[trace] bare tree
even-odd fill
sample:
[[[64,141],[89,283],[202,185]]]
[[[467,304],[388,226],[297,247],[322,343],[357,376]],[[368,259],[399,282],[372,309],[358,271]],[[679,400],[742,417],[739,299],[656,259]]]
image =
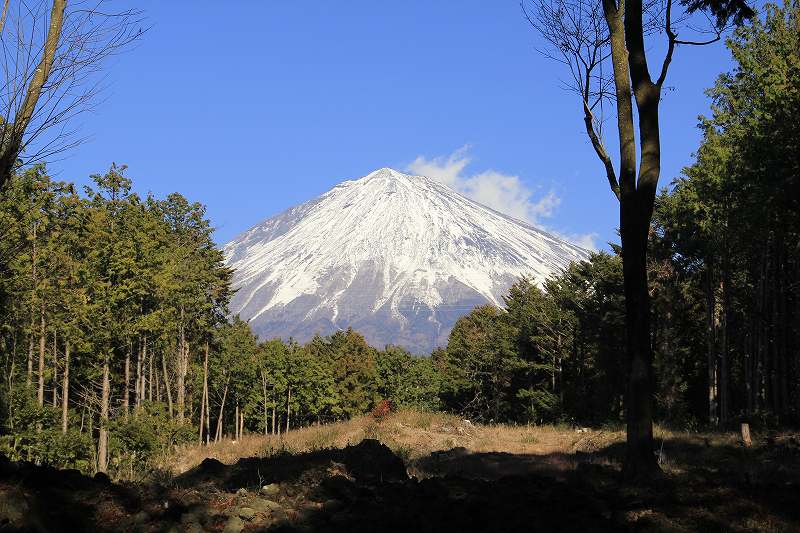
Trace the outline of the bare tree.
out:
[[[0,94],[0,189],[5,187],[16,165],[33,163],[62,152],[82,142],[70,120],[90,109],[97,97],[102,81],[100,72],[107,59],[125,49],[143,33],[141,12],[133,9],[114,12],[106,11],[108,0],[5,0],[0,15],[0,65],[4,78]]]
[[[553,0],[523,0],[521,5],[526,18],[549,45],[542,53],[568,67],[571,76],[565,85],[580,96],[586,131],[595,152],[603,165],[608,183],[620,206],[620,227],[626,309],[627,388],[625,400],[627,442],[624,472],[629,479],[644,478],[659,470],[653,447],[653,408],[654,378],[650,332],[650,307],[647,277],[647,243],[660,170],[661,156],[659,114],[661,96],[676,46],[709,44],[718,41],[731,19],[740,22],[754,13],[742,0],[687,0],[679,18],[673,16],[674,0]],[[619,150],[618,169],[610,156],[603,136],[604,104],[607,100],[615,103],[617,141]],[[646,37],[666,37],[660,68],[655,82],[650,74],[647,56],[655,53],[645,45]],[[695,12],[706,17],[708,31],[695,27],[689,17]],[[695,35],[711,32],[698,39],[678,39],[678,26]]]

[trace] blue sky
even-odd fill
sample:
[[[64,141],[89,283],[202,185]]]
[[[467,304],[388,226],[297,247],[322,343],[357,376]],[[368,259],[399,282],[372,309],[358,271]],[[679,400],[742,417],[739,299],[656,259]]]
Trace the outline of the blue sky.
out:
[[[598,247],[616,238],[617,206],[584,132],[578,100],[559,86],[565,71],[534,51],[542,43],[525,21],[516,0],[410,1],[406,2],[247,0],[224,3],[205,1],[139,1],[153,26],[136,48],[109,63],[104,98],[95,111],[79,118],[81,130],[90,140],[49,167],[58,178],[86,184],[89,174],[104,172],[112,161],[126,165],[138,191],[165,195],[176,190],[207,205],[220,244],[268,216],[318,195],[342,180],[356,178],[380,167],[443,172],[443,179],[468,194],[499,203],[553,231],[579,239],[592,238]],[[719,73],[730,68],[730,58],[723,44],[677,51],[662,108],[663,185],[677,175],[698,145],[697,115],[708,111],[705,91]]]

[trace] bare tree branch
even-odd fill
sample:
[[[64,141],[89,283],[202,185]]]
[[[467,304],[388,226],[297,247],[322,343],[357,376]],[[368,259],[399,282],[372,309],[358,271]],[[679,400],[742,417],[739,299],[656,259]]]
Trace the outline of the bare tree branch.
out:
[[[92,109],[101,90],[99,75],[107,59],[129,48],[145,31],[142,12],[136,9],[114,12],[104,9],[108,0],[19,0],[13,9],[8,9],[10,2],[6,0],[0,20],[0,68],[4,77],[0,89],[0,189],[4,186],[15,167],[43,160],[80,144],[85,139],[77,136],[77,127],[64,127],[80,114]]]

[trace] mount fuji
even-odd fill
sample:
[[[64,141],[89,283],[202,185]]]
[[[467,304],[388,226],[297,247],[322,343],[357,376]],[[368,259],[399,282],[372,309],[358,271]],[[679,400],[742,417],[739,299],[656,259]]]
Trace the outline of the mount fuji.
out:
[[[223,247],[227,265],[234,269],[233,285],[237,290],[231,302],[230,311],[248,322],[260,338],[292,337],[303,343],[316,333],[327,334],[350,326],[364,335],[371,345],[396,344],[420,355],[445,344],[455,321],[477,305],[491,303],[500,306],[509,287],[522,275],[539,283],[576,261],[588,258],[587,250],[471,200],[432,179],[382,168],[362,178],[343,182],[318,198],[291,208],[249,229]]]

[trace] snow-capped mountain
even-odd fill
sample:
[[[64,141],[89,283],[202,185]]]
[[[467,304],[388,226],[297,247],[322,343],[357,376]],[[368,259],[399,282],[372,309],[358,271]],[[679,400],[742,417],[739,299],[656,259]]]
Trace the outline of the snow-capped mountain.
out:
[[[316,333],[326,334],[352,326],[373,345],[398,344],[416,353],[428,353],[437,346],[444,346],[454,322],[475,306],[489,302],[501,306],[508,287],[522,275],[540,281],[574,261],[586,258],[588,251],[475,202],[429,178],[407,175],[385,167],[359,179],[343,182],[316,199],[291,208],[249,229],[224,247],[227,264],[234,269],[234,287],[238,289],[231,303],[231,312],[248,321],[261,338],[283,337],[306,341]]]

